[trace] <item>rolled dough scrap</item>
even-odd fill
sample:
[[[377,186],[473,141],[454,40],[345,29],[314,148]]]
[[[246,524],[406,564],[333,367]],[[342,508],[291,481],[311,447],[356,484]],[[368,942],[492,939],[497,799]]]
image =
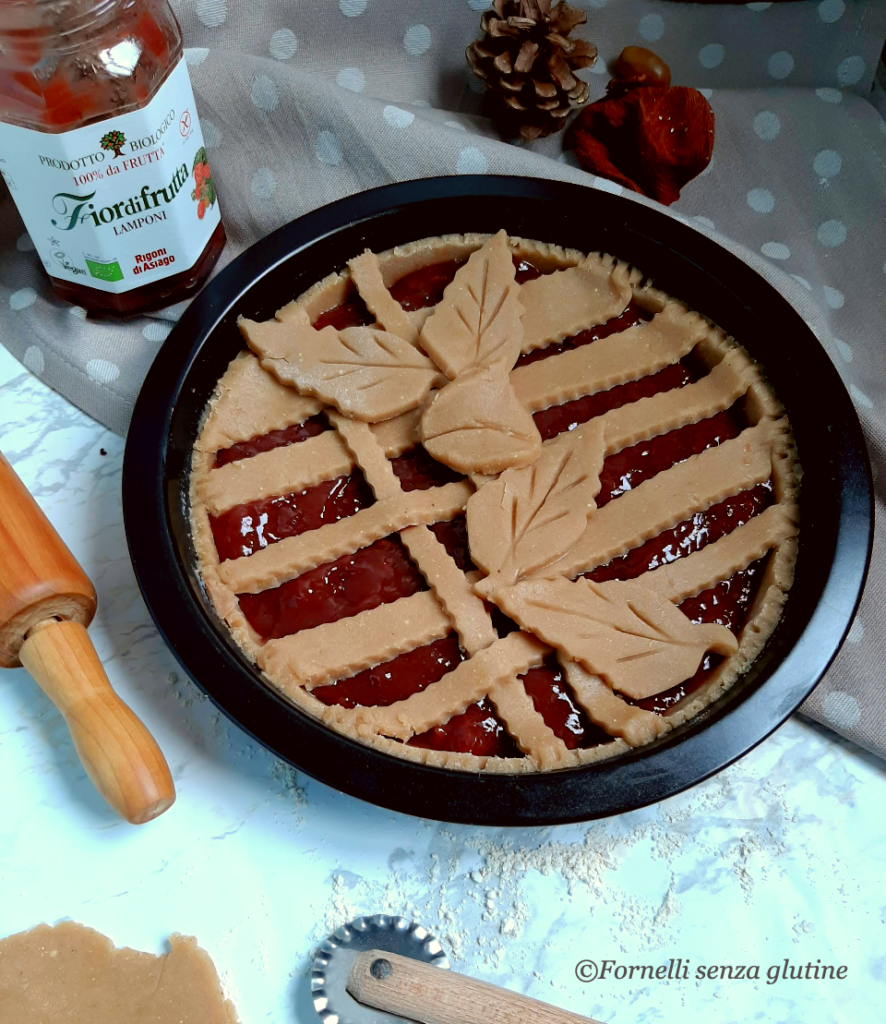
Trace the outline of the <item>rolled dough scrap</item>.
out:
[[[128,948],[116,949],[110,939],[96,931],[72,922],[65,922],[53,927],[43,924],[0,941],[0,1021],[4,1024],[238,1024],[235,1006],[225,998],[213,962],[194,938],[175,934],[170,937],[171,953],[158,956]]]

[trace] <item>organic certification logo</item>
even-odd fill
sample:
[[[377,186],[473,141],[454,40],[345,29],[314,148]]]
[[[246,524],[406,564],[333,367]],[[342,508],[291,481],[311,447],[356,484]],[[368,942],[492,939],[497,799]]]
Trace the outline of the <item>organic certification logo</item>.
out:
[[[115,158],[122,156],[122,148],[126,141],[124,133],[118,130],[109,130],[100,140],[100,146],[103,150],[112,151]]]
[[[84,258],[88,268],[90,275],[94,278],[108,282],[114,282],[123,280],[124,276],[123,272],[118,260],[92,256],[84,254]]]

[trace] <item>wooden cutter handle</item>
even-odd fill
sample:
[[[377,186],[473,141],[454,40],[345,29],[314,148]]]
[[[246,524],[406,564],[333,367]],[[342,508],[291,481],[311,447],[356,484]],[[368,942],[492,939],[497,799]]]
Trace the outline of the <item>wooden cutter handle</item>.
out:
[[[57,707],[68,725],[77,752],[91,781],[109,804],[130,823],[142,824],[162,814],[175,801],[175,789],[165,758],[147,728],[113,690],[84,626],[79,623],[51,621],[29,635],[19,652],[22,663]]]
[[[379,950],[357,953],[348,978],[347,990],[360,1003],[425,1024],[528,1024],[597,1024],[601,1023],[492,985],[409,958]]]

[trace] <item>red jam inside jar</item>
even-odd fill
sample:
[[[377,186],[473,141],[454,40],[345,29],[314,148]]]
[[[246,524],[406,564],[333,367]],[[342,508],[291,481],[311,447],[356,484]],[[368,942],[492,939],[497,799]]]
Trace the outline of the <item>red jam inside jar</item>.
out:
[[[0,122],[53,136],[137,111],[148,105],[183,57],[181,29],[167,0],[4,0],[0,5]],[[191,296],[203,285],[223,249],[227,238],[220,222],[191,266],[176,273],[121,292],[106,291],[48,273],[53,289],[62,299],[86,308],[91,314],[127,316],[166,306]],[[199,172],[210,180],[209,161],[203,161]],[[181,186],[189,189],[201,185],[195,179]]]

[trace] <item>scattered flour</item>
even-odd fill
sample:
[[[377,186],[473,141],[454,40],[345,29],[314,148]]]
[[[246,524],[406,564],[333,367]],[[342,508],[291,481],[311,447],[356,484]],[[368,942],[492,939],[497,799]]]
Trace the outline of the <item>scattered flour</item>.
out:
[[[755,886],[779,871],[779,858],[789,847],[786,837],[794,820],[784,798],[784,788],[743,771],[739,763],[704,786],[658,806],[602,822],[553,829],[479,830],[428,823],[428,850],[410,852],[384,873],[357,876],[343,866],[330,877],[331,893],[312,940],[315,945],[341,925],[361,915],[383,913],[415,918],[439,938],[455,967],[467,959],[472,970],[493,976],[504,967],[509,975],[550,979],[550,939],[537,908],[549,900],[558,906],[557,921],[591,935],[603,928],[612,955],[669,952],[680,946],[681,882],[689,863],[703,863],[711,875],[701,884],[731,888],[736,883],[745,903],[752,902]],[[652,880],[647,891],[636,889],[636,859]],[[739,817],[750,804],[759,816]]]

